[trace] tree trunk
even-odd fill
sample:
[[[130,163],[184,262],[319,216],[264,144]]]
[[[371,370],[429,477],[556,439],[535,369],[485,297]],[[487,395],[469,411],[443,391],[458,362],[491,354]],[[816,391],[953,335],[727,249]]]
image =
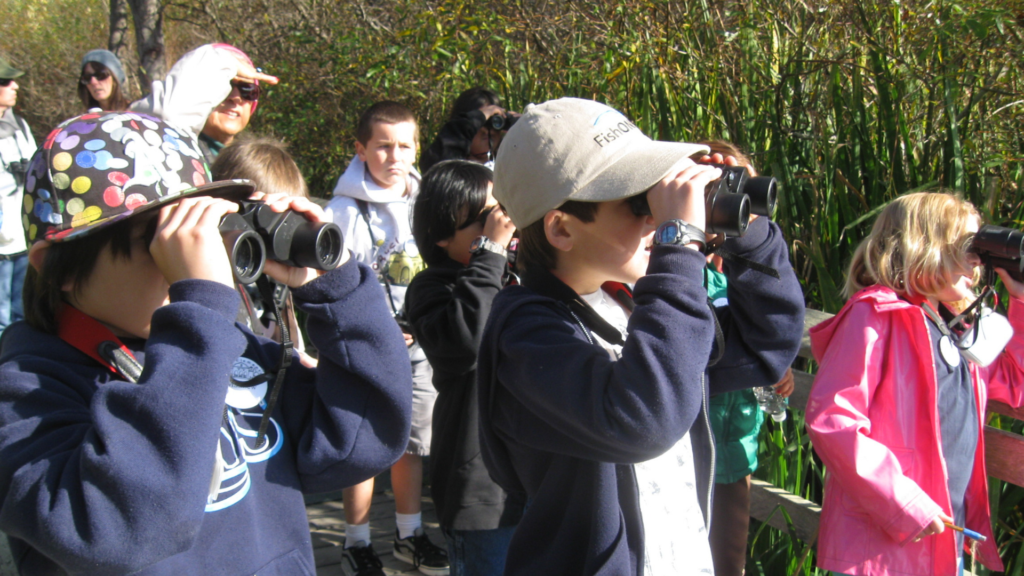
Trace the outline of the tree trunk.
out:
[[[122,93],[130,99],[130,94],[137,94],[138,90],[131,90],[132,87],[139,88],[136,84],[136,75],[129,63],[129,52],[130,48],[128,35],[129,23],[128,5],[126,0],[110,0],[110,32],[108,44],[108,49],[115,54],[122,63],[126,76],[126,86],[121,86]]]
[[[153,80],[162,80],[166,74],[167,68],[165,55],[164,36],[162,27],[163,19],[163,8],[161,0],[126,0],[130,6],[135,26],[136,36],[136,44],[139,56],[140,83],[147,88]],[[119,0],[110,0],[114,3]]]
[[[128,38],[127,36],[129,23],[128,18],[128,6],[126,0],[110,0],[110,32],[108,44],[108,49],[116,55],[123,63],[126,59],[128,48]]]

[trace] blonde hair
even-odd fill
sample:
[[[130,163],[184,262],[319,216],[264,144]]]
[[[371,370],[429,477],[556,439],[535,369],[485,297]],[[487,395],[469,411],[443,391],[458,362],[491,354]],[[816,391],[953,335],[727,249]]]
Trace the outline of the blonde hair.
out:
[[[253,180],[257,190],[268,194],[275,193],[284,193],[291,196],[309,197],[307,185],[298,167],[287,150],[287,144],[272,138],[255,138],[247,136],[237,138],[235,142],[223,149],[211,166],[211,172],[214,180],[241,179]]]
[[[954,271],[971,267],[967,262],[967,249],[974,234],[966,229],[970,220],[979,218],[978,212],[970,202],[945,193],[925,192],[905,195],[894,200],[880,213],[870,233],[856,249],[848,271],[844,292],[847,297],[868,286],[883,285],[902,295],[934,296],[953,279]]]

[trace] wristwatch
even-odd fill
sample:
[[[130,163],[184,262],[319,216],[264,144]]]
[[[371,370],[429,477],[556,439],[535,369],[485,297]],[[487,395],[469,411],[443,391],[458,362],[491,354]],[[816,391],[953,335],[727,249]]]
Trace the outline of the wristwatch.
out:
[[[471,254],[479,254],[486,250],[500,255],[507,258],[507,252],[505,248],[499,244],[490,240],[490,239],[485,236],[478,236],[472,243],[470,247]]]
[[[674,219],[662,223],[657,229],[654,236],[654,245],[669,244],[685,245],[695,242],[700,244],[700,249],[703,251],[706,246],[706,237],[704,232],[695,226],[689,223],[679,219]]]

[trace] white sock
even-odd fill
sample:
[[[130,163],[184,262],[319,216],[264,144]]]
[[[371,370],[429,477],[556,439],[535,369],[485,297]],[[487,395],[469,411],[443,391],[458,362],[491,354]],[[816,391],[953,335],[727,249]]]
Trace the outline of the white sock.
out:
[[[401,514],[396,512],[396,525],[399,532],[399,539],[404,539],[413,536],[415,532],[415,530],[421,526],[421,513],[411,514]]]
[[[366,523],[357,525],[350,524],[346,524],[345,529],[345,533],[346,537],[345,542],[345,548],[351,548],[362,542],[363,543],[371,543],[369,522]]]

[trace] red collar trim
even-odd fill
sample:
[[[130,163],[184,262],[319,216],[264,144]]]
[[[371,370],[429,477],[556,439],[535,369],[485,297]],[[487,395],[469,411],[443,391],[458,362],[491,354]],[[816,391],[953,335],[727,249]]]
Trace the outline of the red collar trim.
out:
[[[58,336],[66,342],[106,367],[115,374],[120,375],[120,371],[99,353],[99,346],[105,342],[113,342],[129,357],[134,358],[133,354],[111,330],[95,319],[89,316],[70,305],[65,304],[58,314]]]

